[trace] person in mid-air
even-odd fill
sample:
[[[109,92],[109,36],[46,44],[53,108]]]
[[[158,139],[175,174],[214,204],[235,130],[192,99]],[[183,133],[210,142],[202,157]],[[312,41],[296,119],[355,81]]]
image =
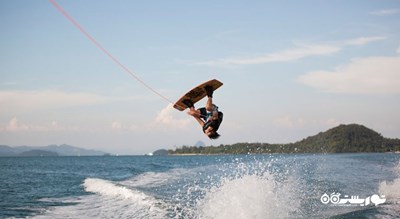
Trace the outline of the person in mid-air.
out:
[[[223,117],[223,113],[219,111],[218,112],[218,107],[214,104],[213,103],[212,99],[213,93],[213,89],[211,86],[207,86],[204,88],[207,94],[208,98],[206,105],[206,107],[200,108],[196,110],[193,103],[190,99],[184,100],[183,103],[190,109],[187,113],[195,118],[202,127],[203,128],[203,132],[211,139],[216,139],[221,136],[217,133],[217,131],[222,121]]]

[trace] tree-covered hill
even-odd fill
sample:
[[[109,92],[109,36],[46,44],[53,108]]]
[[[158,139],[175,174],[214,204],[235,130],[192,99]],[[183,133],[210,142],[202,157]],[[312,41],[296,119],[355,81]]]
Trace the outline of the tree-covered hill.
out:
[[[304,153],[311,152],[337,153],[348,152],[383,152],[387,151],[391,149],[386,143],[386,139],[380,134],[362,125],[354,124],[349,125],[341,125],[337,127],[331,129],[325,132],[320,133],[314,136],[309,137],[301,141],[294,143],[295,146],[302,149]]]
[[[377,132],[362,125],[354,124],[348,125],[341,125],[294,143],[286,144],[251,143],[238,143],[230,145],[210,146],[205,147],[187,146],[183,146],[174,150],[169,150],[169,154],[236,154],[259,153],[340,153],[363,152],[387,152],[400,151],[400,139],[393,139],[385,138]]]

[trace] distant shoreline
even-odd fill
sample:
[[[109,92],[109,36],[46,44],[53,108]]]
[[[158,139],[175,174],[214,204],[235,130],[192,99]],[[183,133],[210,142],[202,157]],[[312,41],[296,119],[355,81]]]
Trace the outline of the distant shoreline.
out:
[[[282,144],[256,143],[247,143],[249,142],[230,144],[232,145],[208,146],[184,146],[168,151],[169,155],[200,155],[223,154],[308,154],[312,153],[319,154],[350,153],[383,153],[387,152],[396,153],[400,153],[400,139],[385,138],[379,133],[362,125],[356,124],[351,124],[349,125],[340,125],[324,132],[321,132],[316,135],[308,137],[300,141],[294,143]]]
[[[303,155],[312,154],[366,154],[377,153],[382,154],[380,153],[393,154],[400,154],[400,151],[394,151],[392,152],[344,152],[326,153],[257,153],[239,154],[220,153],[218,154],[197,154],[193,153],[193,154],[188,153],[184,154],[169,154],[166,156],[200,156],[217,155],[270,155],[287,154],[291,154],[289,155],[296,154],[305,154]]]
[[[209,154],[200,154],[190,153],[187,153],[183,154],[169,154],[166,156],[198,156],[211,155]],[[210,154],[213,155],[218,155],[216,154]]]
[[[57,156],[105,156],[111,154],[104,152],[100,151],[81,148],[74,146],[64,144],[60,145],[36,146],[19,146],[13,147],[5,145],[0,145],[0,157],[45,157],[52,156],[50,157]]]

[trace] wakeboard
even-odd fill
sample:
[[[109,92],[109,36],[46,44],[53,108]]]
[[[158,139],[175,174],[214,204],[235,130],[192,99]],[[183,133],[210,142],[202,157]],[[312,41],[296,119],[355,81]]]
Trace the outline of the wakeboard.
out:
[[[193,104],[199,101],[205,97],[207,96],[206,92],[204,88],[208,85],[212,87],[214,91],[223,85],[223,83],[216,79],[212,79],[197,86],[190,90],[177,101],[176,102],[173,107],[178,110],[180,111],[184,111],[188,107],[182,102],[187,99],[192,100]]]

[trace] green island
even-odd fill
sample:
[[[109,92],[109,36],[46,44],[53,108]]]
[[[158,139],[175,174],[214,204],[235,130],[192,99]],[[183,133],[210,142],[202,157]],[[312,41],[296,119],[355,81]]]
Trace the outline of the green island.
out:
[[[356,124],[351,124],[347,125],[340,125],[336,127],[309,137],[295,143],[281,144],[257,143],[237,143],[229,145],[209,146],[184,146],[168,151],[168,155],[196,155],[219,154],[255,154],[278,153],[348,153],[381,152],[400,152],[400,139],[396,139],[386,138],[377,132],[362,125]]]

